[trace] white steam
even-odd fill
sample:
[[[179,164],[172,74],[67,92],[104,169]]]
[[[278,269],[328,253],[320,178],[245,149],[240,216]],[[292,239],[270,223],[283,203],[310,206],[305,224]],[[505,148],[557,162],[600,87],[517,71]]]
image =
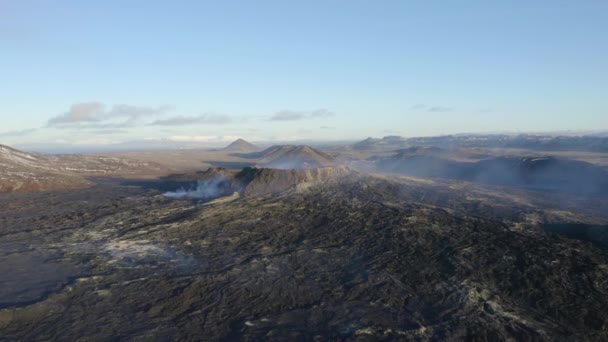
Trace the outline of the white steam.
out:
[[[230,183],[230,178],[223,176],[218,176],[210,180],[198,180],[195,188],[187,189],[182,188],[174,192],[166,192],[164,195],[168,197],[179,199],[187,198],[207,200],[213,199],[219,197],[224,196],[229,189]]]

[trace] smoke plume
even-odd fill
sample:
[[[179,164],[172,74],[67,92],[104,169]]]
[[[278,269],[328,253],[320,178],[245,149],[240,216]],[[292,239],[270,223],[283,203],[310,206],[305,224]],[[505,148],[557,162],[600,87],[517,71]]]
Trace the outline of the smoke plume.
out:
[[[188,189],[182,188],[173,192],[166,192],[164,195],[168,197],[179,199],[187,198],[209,200],[228,195],[230,195],[231,179],[223,175],[219,175],[209,180],[198,180],[195,188]]]

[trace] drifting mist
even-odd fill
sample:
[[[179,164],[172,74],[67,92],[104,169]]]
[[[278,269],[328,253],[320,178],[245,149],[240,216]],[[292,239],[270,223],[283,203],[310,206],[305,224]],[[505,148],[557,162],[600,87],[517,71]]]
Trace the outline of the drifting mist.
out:
[[[209,180],[201,180],[197,181],[196,187],[188,189],[182,188],[176,191],[163,193],[165,196],[178,199],[188,198],[197,199],[208,200],[223,196],[230,193],[231,179],[223,175],[219,175]]]

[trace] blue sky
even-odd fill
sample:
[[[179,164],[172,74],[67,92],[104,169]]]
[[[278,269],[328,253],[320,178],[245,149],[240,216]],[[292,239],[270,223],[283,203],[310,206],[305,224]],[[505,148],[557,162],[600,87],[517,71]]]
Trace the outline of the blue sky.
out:
[[[238,136],[257,141],[354,139],[395,134],[417,136],[467,132],[591,131],[608,129],[608,1],[256,1],[54,1],[0,0],[0,143],[18,145],[100,145],[142,140],[222,142]]]

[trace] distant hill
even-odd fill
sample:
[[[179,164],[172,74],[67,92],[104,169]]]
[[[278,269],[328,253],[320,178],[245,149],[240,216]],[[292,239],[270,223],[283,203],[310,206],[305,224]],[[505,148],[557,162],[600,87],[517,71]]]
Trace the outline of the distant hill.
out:
[[[366,139],[356,143],[353,145],[353,149],[358,150],[365,150],[370,148],[380,141],[380,139],[370,137]]]
[[[353,145],[353,149],[358,150],[367,150],[379,148],[390,148],[394,149],[398,148],[402,148],[407,146],[407,139],[402,137],[396,136],[386,136],[381,139],[373,138],[368,138],[364,140]]]
[[[221,150],[221,151],[225,152],[240,153],[248,153],[255,152],[261,150],[255,145],[250,143],[243,139],[238,139],[233,142]]]
[[[396,155],[374,159],[378,171],[405,174],[422,177],[430,177],[454,179],[490,184],[556,191],[580,193],[608,193],[608,173],[600,167],[586,162],[548,156],[542,157],[491,157],[475,161],[451,158],[449,151],[445,151],[435,148],[412,148],[399,151]]]
[[[305,145],[296,146],[290,145],[275,145],[261,152],[259,156],[261,158],[258,163],[260,165],[267,168],[284,169],[306,169],[331,166],[336,165],[336,161],[335,158],[325,153]]]
[[[68,172],[63,174],[59,168],[54,168],[44,156],[40,155],[26,153],[0,144],[0,193],[13,192],[25,192],[56,189],[75,188],[83,187],[92,184],[83,178],[74,175]]]

